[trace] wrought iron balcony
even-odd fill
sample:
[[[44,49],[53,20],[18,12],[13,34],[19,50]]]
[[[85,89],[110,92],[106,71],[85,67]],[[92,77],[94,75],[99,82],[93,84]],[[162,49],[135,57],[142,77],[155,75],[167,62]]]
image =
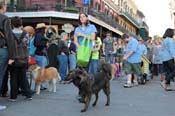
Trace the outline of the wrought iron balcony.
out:
[[[116,20],[112,18],[112,17],[107,15],[104,13],[98,11],[92,8],[89,9],[89,14],[97,18],[98,19],[102,20],[103,21],[113,27],[124,33],[127,33],[134,37],[137,37],[136,34],[133,33],[129,31],[116,22]]]
[[[121,11],[121,15],[125,16],[125,17],[138,27],[140,27],[140,25],[138,21],[136,20],[138,19],[136,19],[129,14],[129,13],[125,11]]]
[[[120,13],[119,10],[119,6],[115,4],[112,2],[110,1],[112,0],[104,0],[104,2],[108,4],[111,8],[115,10],[116,13],[117,11],[118,15]]]
[[[117,23],[116,19],[112,18],[112,16],[110,16],[91,7],[89,7],[88,10],[88,14],[102,21],[103,21],[113,27],[124,33],[128,33],[133,36],[135,36],[135,35],[127,30],[123,27]],[[38,4],[34,4],[36,5],[32,5],[32,7],[26,7],[28,8],[18,5],[16,6],[12,5],[8,5],[8,11],[11,12],[19,12],[36,11],[48,11],[47,7],[42,6],[44,5]],[[57,4],[54,6],[50,7],[52,10],[61,12],[78,13],[83,10],[83,7],[76,7],[76,5],[70,4],[66,6],[65,5]]]
[[[10,12],[19,12],[34,11],[50,11],[48,10],[53,11],[58,11],[65,12],[78,13],[80,8],[75,6],[74,4],[67,3],[67,5],[66,7],[64,3],[64,5],[62,4],[57,3],[56,5],[52,6],[44,6],[44,4],[34,4],[31,6],[27,6],[26,8],[26,5],[22,4],[12,5],[14,4],[8,4],[7,7],[7,11]]]

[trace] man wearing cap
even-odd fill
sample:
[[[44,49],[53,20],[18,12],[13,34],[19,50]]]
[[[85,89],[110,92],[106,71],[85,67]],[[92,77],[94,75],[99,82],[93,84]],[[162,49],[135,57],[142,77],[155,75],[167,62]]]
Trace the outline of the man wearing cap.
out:
[[[127,76],[127,83],[123,86],[126,88],[131,88],[133,85],[131,82],[132,76],[133,73],[134,75],[134,85],[139,85],[138,84],[137,78],[141,73],[141,68],[140,64],[141,60],[141,55],[140,53],[138,41],[134,38],[129,36],[130,35],[124,34],[123,33],[122,37],[126,42],[127,43],[125,53],[123,58],[124,62],[124,69]]]

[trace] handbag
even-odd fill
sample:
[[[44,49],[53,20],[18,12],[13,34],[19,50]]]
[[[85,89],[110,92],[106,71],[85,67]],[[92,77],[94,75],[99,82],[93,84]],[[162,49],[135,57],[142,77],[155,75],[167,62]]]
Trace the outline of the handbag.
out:
[[[81,67],[86,67],[88,64],[89,63],[92,51],[92,49],[90,47],[90,38],[87,38],[87,37],[83,39],[82,43],[79,47],[77,53],[77,65]],[[87,41],[87,45],[86,43]]]
[[[31,65],[37,64],[35,57],[31,56],[29,56],[28,64]]]

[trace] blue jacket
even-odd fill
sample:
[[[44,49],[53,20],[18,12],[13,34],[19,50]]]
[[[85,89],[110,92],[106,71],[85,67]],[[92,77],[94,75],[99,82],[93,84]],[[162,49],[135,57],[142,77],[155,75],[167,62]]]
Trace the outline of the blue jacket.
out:
[[[28,46],[29,54],[30,56],[34,56],[35,54],[36,47],[34,45],[34,37],[32,37],[28,42]]]
[[[141,56],[139,48],[139,46],[138,42],[135,38],[131,37],[130,41],[127,43],[126,48],[125,54],[127,54],[131,51],[135,52],[127,59],[128,62],[133,63],[140,63],[141,61]]]
[[[164,39],[162,44],[161,57],[162,62],[163,61],[167,61],[172,59],[175,58],[175,43],[173,39],[168,37]]]

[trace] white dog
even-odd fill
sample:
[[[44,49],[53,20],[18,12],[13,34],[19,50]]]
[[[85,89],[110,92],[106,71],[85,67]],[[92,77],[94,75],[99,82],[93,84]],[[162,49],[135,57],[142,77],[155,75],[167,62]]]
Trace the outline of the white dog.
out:
[[[36,83],[36,94],[40,94],[40,87],[41,83],[45,81],[49,81],[49,91],[57,92],[56,91],[56,84],[57,80],[61,80],[60,76],[56,68],[52,67],[46,69],[42,68],[37,65],[33,65],[29,67],[29,70],[31,70],[35,81]]]

